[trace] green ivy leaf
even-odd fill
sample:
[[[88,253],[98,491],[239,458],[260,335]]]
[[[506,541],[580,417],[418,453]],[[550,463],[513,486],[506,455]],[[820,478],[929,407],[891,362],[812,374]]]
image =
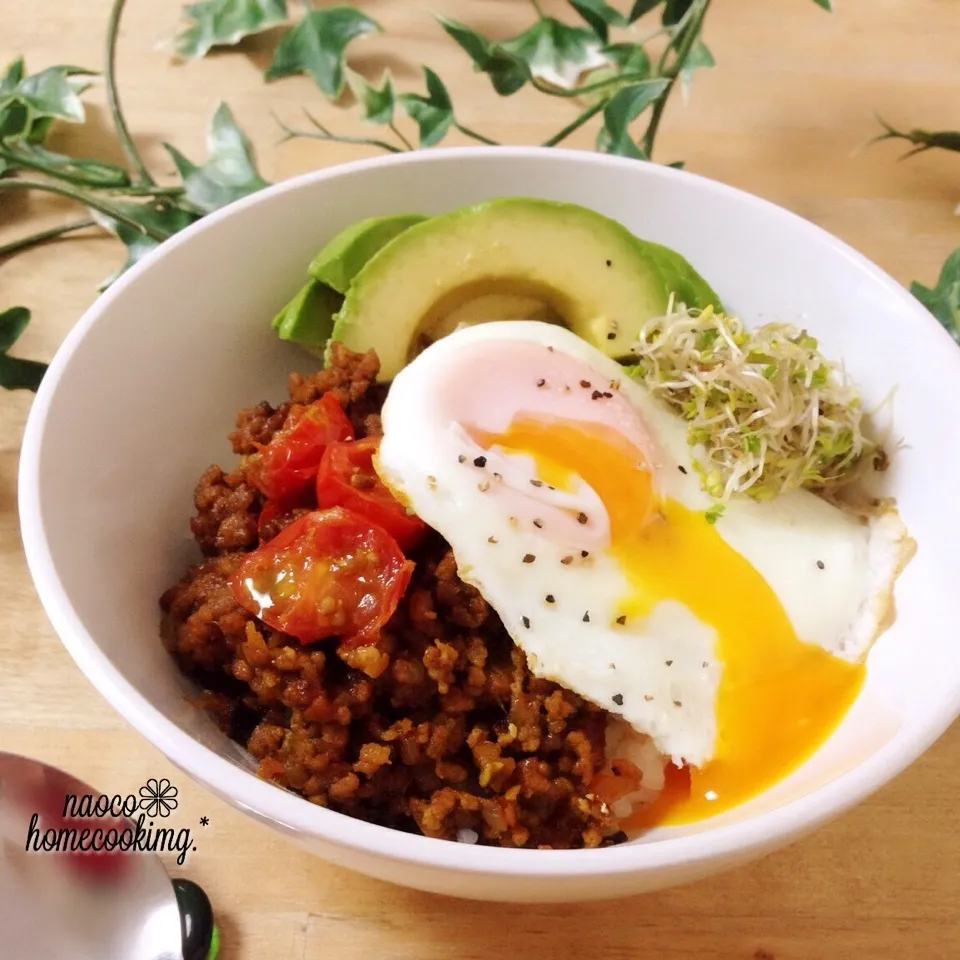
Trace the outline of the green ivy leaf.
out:
[[[345,51],[350,42],[358,37],[381,31],[380,25],[360,11],[350,6],[339,6],[308,12],[300,22],[281,39],[272,62],[264,76],[269,80],[304,73],[309,74],[323,93],[331,100],[336,100],[342,94],[345,84]]]
[[[532,76],[559,89],[573,89],[583,74],[606,64],[607,60],[600,51],[601,43],[591,31],[566,25],[551,17],[544,17],[528,30],[499,44],[500,49],[524,62]]]
[[[698,69],[714,67],[716,62],[712,54],[702,40],[697,39],[687,56],[680,71],[680,78],[683,91],[685,95],[689,89],[693,72]]]
[[[423,67],[428,96],[406,93],[399,95],[401,105],[410,118],[417,123],[419,131],[419,147],[429,147],[443,140],[454,121],[453,107],[448,91],[436,73],[427,67]]]
[[[604,107],[603,114],[603,124],[597,136],[596,146],[599,151],[644,160],[650,159],[647,155],[632,139],[629,128],[633,121],[648,107],[663,95],[669,86],[669,81],[662,79],[653,79],[632,84],[617,91]]]
[[[436,14],[437,20],[450,37],[456,41],[472,60],[476,70],[488,75],[495,90],[500,96],[509,96],[521,89],[527,82],[529,74],[523,62],[497,45],[489,41],[481,34],[461,22]]]
[[[607,43],[609,38],[609,26],[627,26],[627,19],[616,9],[603,0],[568,0],[569,3],[603,43]]]
[[[0,83],[0,139],[28,139],[34,142],[42,142],[53,118],[81,124],[85,119],[85,111],[79,96],[90,84],[86,77],[95,75],[95,71],[68,65],[53,66],[33,75],[26,75],[23,58],[19,57],[10,64]]]
[[[379,87],[374,87],[363,76],[345,67],[346,81],[363,112],[363,120],[372,123],[386,125],[393,123],[396,96],[392,77],[389,71],[385,71]]]
[[[640,73],[649,75],[651,68],[651,62],[648,55],[642,45],[635,43],[618,43],[605,46],[601,49],[601,53],[617,68],[618,72],[627,73]]]
[[[114,204],[120,211],[137,222],[157,230],[167,239],[201,218],[199,213],[180,207],[169,201],[153,201],[141,204],[125,202],[118,202]],[[125,223],[121,223],[97,211],[91,210],[91,215],[97,223],[120,239],[127,251],[127,258],[123,265],[100,285],[99,289],[103,291],[127,270],[160,245],[158,241],[146,236]]]
[[[663,0],[636,0],[627,18],[629,23],[633,23],[660,5]]]
[[[693,5],[694,0],[665,0],[662,15],[662,22],[664,26],[673,26],[680,22]]]
[[[832,0],[813,0],[817,5],[831,13],[832,11]]]
[[[170,144],[163,144],[173,159],[186,191],[185,200],[200,212],[209,213],[269,185],[256,168],[254,149],[249,140],[236,123],[232,113],[226,103],[219,103],[209,124],[206,141],[208,157],[202,166],[197,166]]]
[[[203,57],[214,47],[235,44],[245,37],[265,31],[288,21],[287,0],[203,0],[183,7],[183,18],[192,22],[173,38],[173,50],[179,57],[191,59]]]
[[[589,79],[592,84],[615,80],[621,75],[629,74],[629,79],[613,82],[601,89],[582,95],[584,101],[590,103],[605,101],[618,90],[642,78],[648,77],[651,71],[651,62],[643,47],[639,44],[627,43],[607,45],[601,49],[601,53],[608,59],[609,64],[591,72]]]
[[[911,284],[910,291],[937,319],[960,345],[960,247],[945,260],[936,288],[929,289],[916,281]]]
[[[13,166],[41,172],[77,184],[94,188],[119,189],[130,185],[129,175],[123,168],[107,162],[94,159],[75,158],[49,150],[37,144],[23,140],[3,145],[7,153],[5,160]]]
[[[0,313],[0,386],[8,390],[25,389],[36,392],[47,368],[45,363],[8,356],[8,352],[28,326],[30,319],[30,310],[18,305]]]

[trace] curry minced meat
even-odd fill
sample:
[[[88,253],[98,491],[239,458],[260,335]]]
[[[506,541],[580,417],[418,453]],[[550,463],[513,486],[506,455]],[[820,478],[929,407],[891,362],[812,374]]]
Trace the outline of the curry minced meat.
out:
[[[279,514],[260,516],[266,500],[254,480],[262,448],[308,405],[330,394],[350,419],[356,439],[379,436],[385,387],[376,383],[378,358],[335,345],[326,368],[310,376],[290,375],[288,401],[275,408],[266,402],[240,412],[230,441],[239,461],[229,472],[212,465],[198,481],[191,530],[205,558],[161,596],[164,640],[180,669],[205,691],[195,701],[258,761],[258,775],[319,805],[375,823],[436,838],[540,849],[594,847],[624,840],[608,807],[588,787],[602,764],[607,713],[553,683],[534,677],[495,613],[476,590],[459,579],[452,549],[433,530],[406,555],[415,567],[396,610],[371,643],[349,647],[334,636],[308,643],[272,628],[239,604],[228,580],[249,555],[317,505],[306,502]]]

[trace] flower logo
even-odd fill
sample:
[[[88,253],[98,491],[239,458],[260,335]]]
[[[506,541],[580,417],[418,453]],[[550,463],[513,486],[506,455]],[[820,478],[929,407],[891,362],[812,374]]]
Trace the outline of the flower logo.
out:
[[[141,809],[151,818],[169,816],[178,806],[177,796],[178,792],[177,788],[166,778],[161,779],[151,778],[139,790],[140,799],[139,804]]]

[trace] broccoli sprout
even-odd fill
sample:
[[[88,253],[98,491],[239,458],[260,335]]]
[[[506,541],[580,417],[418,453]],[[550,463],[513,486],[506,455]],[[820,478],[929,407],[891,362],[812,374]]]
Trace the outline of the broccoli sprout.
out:
[[[666,316],[647,321],[631,349],[636,362],[627,371],[688,421],[687,442],[700,450],[694,464],[706,492],[720,502],[742,493],[763,500],[800,487],[820,491],[851,481],[865,465],[883,457],[875,442],[864,436],[864,415],[860,396],[840,364],[828,360],[819,352],[817,340],[806,332],[781,323],[769,323],[750,331],[737,318],[707,309],[674,308],[672,299]]]

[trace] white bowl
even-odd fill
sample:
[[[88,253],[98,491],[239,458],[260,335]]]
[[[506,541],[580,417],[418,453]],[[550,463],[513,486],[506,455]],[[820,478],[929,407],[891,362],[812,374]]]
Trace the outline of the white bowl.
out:
[[[40,597],[63,642],[92,683],[129,722],[185,772],[227,801],[330,861],[401,885],[469,898],[518,901],[589,900],[645,891],[699,878],[771,852],[856,804],[908,766],[944,732],[960,711],[960,633],[955,608],[960,516],[956,503],[960,458],[960,350],[917,302],[878,268],[822,230],[774,205],[703,178],[649,164],[579,152],[517,148],[442,150],[351,164],[290,180],[214,214],[172,239],[110,288],[70,332],[43,381],[27,426],[20,469],[20,511],[27,557]],[[158,641],[158,596],[197,555],[188,531],[193,485],[209,463],[231,460],[225,437],[239,408],[284,395],[287,372],[314,368],[311,357],[274,337],[269,320],[302,283],[310,256],[335,232],[359,218],[397,212],[437,212],[505,194],[576,202],[618,219],[635,233],[679,250],[707,277],[728,307],[752,323],[772,318],[805,323],[829,354],[845,360],[868,400],[878,402],[896,385],[896,430],[910,445],[898,455],[886,480],[920,549],[896,588],[898,619],[870,653],[866,686],[843,725],[815,756],[788,780],[729,814],[688,828],[661,829],[625,845],[597,850],[536,851],[467,846],[389,830],[320,808],[255,777],[249,757],[184,700],[188,687]]]

